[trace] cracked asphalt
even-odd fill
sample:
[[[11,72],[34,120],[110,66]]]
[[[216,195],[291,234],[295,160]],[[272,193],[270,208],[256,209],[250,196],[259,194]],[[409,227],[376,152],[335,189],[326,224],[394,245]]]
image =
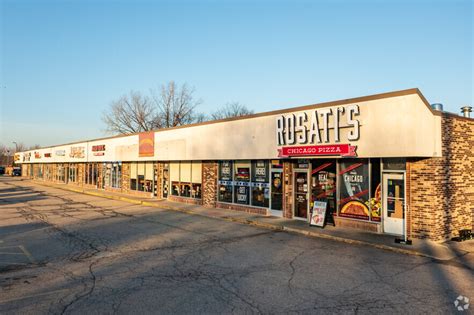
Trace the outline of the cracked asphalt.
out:
[[[474,272],[462,259],[446,262],[323,239],[318,239],[161,209],[153,208],[66,191],[0,176],[0,314],[51,314],[208,313],[431,313],[456,313],[453,302],[461,294],[474,300]]]

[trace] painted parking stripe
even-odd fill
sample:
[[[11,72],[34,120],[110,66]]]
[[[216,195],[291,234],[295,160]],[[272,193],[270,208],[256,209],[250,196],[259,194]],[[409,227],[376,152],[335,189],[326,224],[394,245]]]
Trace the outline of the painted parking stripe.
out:
[[[29,251],[22,245],[19,245],[19,247],[24,253],[30,261],[30,262],[34,264],[35,262],[35,261],[33,257]]]

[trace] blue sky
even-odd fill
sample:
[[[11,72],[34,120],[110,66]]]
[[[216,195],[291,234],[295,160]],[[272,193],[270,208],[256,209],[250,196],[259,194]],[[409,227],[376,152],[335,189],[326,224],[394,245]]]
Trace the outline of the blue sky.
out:
[[[0,143],[22,142],[28,145],[38,144],[42,146],[104,136],[101,114],[111,101],[132,90],[145,92],[171,80],[195,86],[195,96],[204,100],[199,111],[210,112],[228,102],[237,101],[258,112],[416,87],[420,88],[430,102],[442,102],[447,110],[455,112],[463,105],[473,105],[473,1],[339,1],[19,1],[1,0],[0,98]]]

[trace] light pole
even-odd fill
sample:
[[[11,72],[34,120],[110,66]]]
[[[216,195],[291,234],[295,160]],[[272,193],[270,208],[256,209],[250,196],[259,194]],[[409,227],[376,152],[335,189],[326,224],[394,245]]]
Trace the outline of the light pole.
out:
[[[18,146],[17,142],[14,141],[11,143],[15,144],[15,151],[13,156],[15,156],[15,154],[16,154],[18,150]],[[14,165],[14,160],[13,160],[12,164],[12,168],[14,166],[13,163]]]

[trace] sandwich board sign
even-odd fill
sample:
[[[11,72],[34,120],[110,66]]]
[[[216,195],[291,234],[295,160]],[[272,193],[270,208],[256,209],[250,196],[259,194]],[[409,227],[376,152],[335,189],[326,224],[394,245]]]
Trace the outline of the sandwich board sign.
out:
[[[312,210],[310,220],[310,224],[311,226],[315,226],[324,227],[325,219],[326,214],[327,202],[323,201],[314,201],[313,209]]]

